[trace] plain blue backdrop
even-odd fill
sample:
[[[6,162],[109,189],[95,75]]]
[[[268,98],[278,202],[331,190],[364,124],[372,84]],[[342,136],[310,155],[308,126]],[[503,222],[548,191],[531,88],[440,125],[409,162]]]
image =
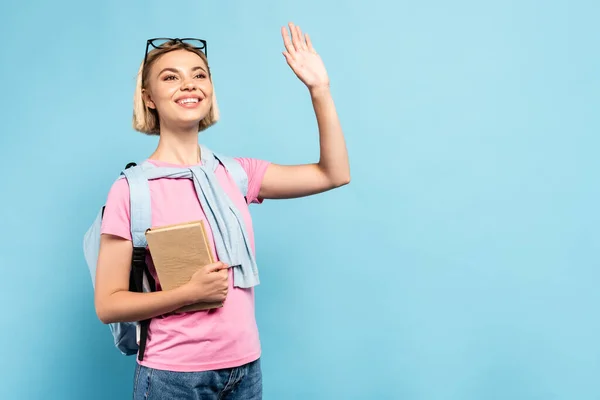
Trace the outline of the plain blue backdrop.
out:
[[[327,67],[349,147],[353,182],[339,190],[305,199],[266,202],[252,208],[262,282],[257,291],[257,318],[262,337],[265,399],[386,399],[435,400],[600,399],[600,262],[598,158],[600,90],[598,2],[590,1],[358,1],[312,0],[292,2],[31,1],[2,3],[0,10],[2,196],[0,202],[1,280],[0,399],[129,399],[135,358],[121,356],[112,345],[109,330],[96,319],[90,276],[82,254],[82,239],[120,169],[129,161],[138,161],[149,155],[158,141],[131,130],[132,101],[135,77],[148,37],[205,37],[223,120],[201,136],[202,142],[226,154],[262,158],[281,163],[314,162],[318,157],[317,131],[307,90],[285,63],[279,28],[292,20],[310,34]]]

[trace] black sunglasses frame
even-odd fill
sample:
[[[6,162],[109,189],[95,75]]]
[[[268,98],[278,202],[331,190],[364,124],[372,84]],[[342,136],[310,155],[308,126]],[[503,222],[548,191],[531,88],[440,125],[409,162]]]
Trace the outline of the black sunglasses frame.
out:
[[[160,41],[166,41],[162,45],[167,44],[171,45],[177,43],[181,43],[185,44],[190,45],[189,41],[193,41],[195,43],[199,42],[203,45],[201,47],[194,45],[192,47],[203,52],[207,57],[207,44],[206,40],[195,38],[153,38],[147,40],[144,61],[143,66],[145,66],[147,60],[148,54],[148,50],[151,46],[158,50],[162,47],[161,45],[157,46],[153,42]]]

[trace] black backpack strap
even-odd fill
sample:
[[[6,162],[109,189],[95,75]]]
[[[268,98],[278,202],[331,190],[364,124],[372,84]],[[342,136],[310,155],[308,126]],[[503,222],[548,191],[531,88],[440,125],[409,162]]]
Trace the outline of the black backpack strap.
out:
[[[133,249],[132,264],[130,276],[130,291],[142,293],[143,291],[143,285],[144,275],[146,275],[151,291],[156,291],[156,284],[153,278],[149,272],[145,261],[146,255],[146,249],[143,247],[134,247]],[[139,322],[140,326],[140,340],[138,354],[138,360],[143,360],[148,334],[148,330],[150,322],[150,318]]]

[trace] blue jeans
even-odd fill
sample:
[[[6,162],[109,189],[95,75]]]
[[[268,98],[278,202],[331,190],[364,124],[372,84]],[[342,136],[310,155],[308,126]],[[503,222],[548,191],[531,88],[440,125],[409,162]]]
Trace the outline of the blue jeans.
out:
[[[156,399],[199,400],[262,400],[262,375],[260,359],[239,367],[201,372],[176,372],[160,370],[137,365],[135,372],[133,400],[147,399],[152,400]]]

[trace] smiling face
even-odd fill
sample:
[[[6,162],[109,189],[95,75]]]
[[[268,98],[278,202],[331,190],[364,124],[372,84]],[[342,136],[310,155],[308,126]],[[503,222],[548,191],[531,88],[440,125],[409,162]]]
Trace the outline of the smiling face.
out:
[[[201,121],[205,119],[211,111],[213,96],[213,88],[207,64],[197,53],[183,49],[179,49],[162,54],[151,65],[147,73],[142,92],[145,105],[150,109],[156,110],[161,124],[180,129],[197,129]]]

